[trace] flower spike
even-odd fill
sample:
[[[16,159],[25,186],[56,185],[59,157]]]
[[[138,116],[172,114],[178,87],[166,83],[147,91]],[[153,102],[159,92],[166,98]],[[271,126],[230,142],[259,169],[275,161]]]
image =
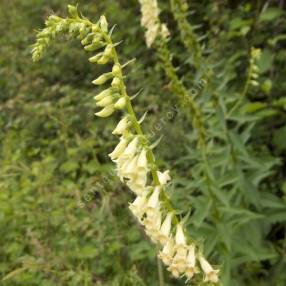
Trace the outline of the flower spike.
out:
[[[142,130],[141,124],[147,113],[139,121],[133,109],[130,98],[127,93],[124,81],[125,77],[122,72],[123,68],[119,61],[116,46],[112,41],[111,36],[113,29],[108,32],[108,23],[105,17],[101,16],[98,23],[94,24],[87,19],[80,16],[76,7],[68,6],[70,17],[65,19],[52,15],[47,19],[45,28],[37,34],[37,41],[34,45],[32,50],[34,62],[39,60],[52,42],[59,36],[67,34],[80,40],[85,50],[94,53],[88,60],[92,63],[104,65],[108,63],[112,65],[112,70],[100,76],[91,83],[98,86],[110,85],[94,97],[96,104],[101,110],[94,114],[99,117],[107,117],[116,112],[124,113],[112,134],[120,136],[118,144],[109,156],[116,165],[116,171],[122,182],[126,184],[134,194],[134,201],[129,206],[130,210],[145,229],[146,233],[152,241],[161,245],[161,250],[158,255],[174,277],[184,276],[189,280],[198,272],[195,261],[199,260],[205,281],[218,282],[218,270],[214,270],[203,256],[196,254],[196,247],[187,236],[186,231],[171,203],[166,192],[167,184],[170,180],[169,171],[161,172],[158,167],[152,150],[159,144],[160,139],[152,145]],[[162,30],[156,21],[159,11],[156,0],[141,0],[143,16],[142,22],[147,28],[146,36],[148,45],[151,46],[158,37],[168,37],[168,31],[165,25]]]

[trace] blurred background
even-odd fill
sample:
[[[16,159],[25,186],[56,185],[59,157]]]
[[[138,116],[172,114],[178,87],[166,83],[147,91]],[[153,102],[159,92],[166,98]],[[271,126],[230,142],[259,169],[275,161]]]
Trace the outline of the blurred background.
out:
[[[46,17],[52,13],[66,17],[66,4],[76,4],[76,1],[58,0],[1,0],[0,5],[0,273],[1,285],[9,286],[104,285],[108,286],[147,285],[158,285],[156,249],[148,240],[129,212],[127,202],[132,200],[132,196],[113,174],[113,167],[107,155],[117,142],[111,133],[119,117],[106,120],[94,118],[95,105],[92,99],[96,92],[91,82],[102,70],[88,62],[88,58],[78,41],[61,41],[48,50],[48,54],[39,64],[31,61],[31,46],[35,40],[35,29],[43,28]],[[189,225],[191,233],[193,226],[196,237],[207,240],[207,247],[223,270],[225,285],[277,285],[286,286],[286,208],[285,160],[286,146],[286,80],[286,22],[284,1],[228,1],[224,0],[208,1],[188,1],[191,10],[196,12],[189,17],[194,25],[202,24],[198,33],[212,37],[212,56],[218,62],[231,57],[232,61],[223,66],[233,89],[240,86],[245,77],[247,66],[247,52],[252,45],[263,49],[259,65],[261,72],[261,84],[258,90],[250,94],[250,100],[267,107],[252,106],[253,112],[260,111],[258,121],[252,134],[251,145],[253,154],[267,154],[269,168],[257,186],[271,193],[270,197],[265,196],[258,211],[268,217],[258,220],[244,213],[235,213],[245,221],[247,232],[237,235],[228,228],[226,222],[214,226],[213,230],[199,227],[201,222],[208,219],[208,214],[203,212],[208,206],[200,199],[194,223]],[[144,30],[140,25],[140,7],[136,0],[116,0],[95,1],[81,0],[79,4],[80,11],[92,21],[96,21],[104,13],[111,25],[117,24],[114,34],[114,42],[124,40],[118,49],[123,63],[136,57],[136,62],[129,66],[127,85],[131,95],[143,88],[141,95],[136,98],[135,109],[139,115],[149,111],[144,127],[156,139],[163,135],[163,139],[156,151],[160,166],[170,169],[176,189],[172,194],[172,199],[178,208],[187,213],[194,202],[190,190],[192,157],[190,138],[192,132],[183,115],[179,112],[158,58],[153,50],[145,47]],[[187,53],[178,42],[178,33],[175,22],[172,18],[168,1],[160,1],[162,17],[168,24],[174,41],[170,44],[178,62],[183,62],[180,72],[191,71]],[[183,281],[174,280],[165,272],[165,285],[184,285]],[[231,235],[239,239],[230,247]],[[244,201],[250,211],[254,208]],[[242,242],[240,249],[234,248]],[[206,239],[209,230],[210,240]],[[245,236],[249,230],[250,238]]]

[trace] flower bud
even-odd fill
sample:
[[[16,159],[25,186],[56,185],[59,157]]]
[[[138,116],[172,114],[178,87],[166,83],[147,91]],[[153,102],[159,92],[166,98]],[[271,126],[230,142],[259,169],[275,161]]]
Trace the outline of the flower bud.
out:
[[[90,52],[95,51],[103,47],[104,45],[104,43],[100,41],[93,41],[92,43],[84,47],[85,50]]]
[[[122,75],[121,66],[119,64],[116,64],[113,66],[112,73],[115,77],[121,77]]]
[[[71,18],[79,18],[78,11],[77,12],[77,7],[76,7],[72,5],[68,5],[68,12]]]
[[[93,63],[98,63],[99,59],[103,56],[103,53],[100,53],[90,58],[89,59],[90,62]]]
[[[103,32],[108,32],[108,23],[105,16],[101,16],[99,22],[101,28]]]
[[[98,24],[93,24],[92,27],[92,32],[94,33],[98,33],[100,30],[100,26],[99,28]]]
[[[110,59],[108,56],[104,55],[97,61],[98,64],[103,65],[108,63]]]
[[[102,99],[95,104],[100,107],[105,107],[113,103],[113,98],[110,94],[109,96],[107,96]]]
[[[113,49],[113,45],[112,44],[108,44],[105,49],[104,51],[104,55],[109,58],[112,56]]]
[[[99,112],[95,113],[96,116],[101,117],[107,117],[111,115],[114,111],[114,107],[113,105],[109,105],[109,106],[104,107],[104,109],[103,109]]]
[[[253,79],[256,79],[260,76],[256,73],[252,73],[251,76]]]
[[[77,35],[80,28],[78,24],[76,23],[71,23],[69,26],[69,33],[75,35]]]
[[[93,81],[91,82],[96,85],[101,85],[105,83],[107,81],[112,78],[112,73],[106,73],[100,76],[96,79]]]
[[[50,15],[46,21],[46,26],[50,26],[48,25],[59,23],[61,20],[61,18],[55,15],[51,15],[51,17]]]
[[[113,86],[111,87],[118,88],[119,88],[121,84],[121,82],[120,78],[116,77],[115,76],[111,84]]]
[[[126,105],[126,98],[124,97],[122,97],[115,103],[114,107],[117,109],[123,109]]]
[[[116,135],[120,135],[124,133],[123,132],[127,129],[130,124],[130,123],[127,117],[124,117],[124,118],[120,120],[116,127],[113,131],[112,134]]]
[[[94,97],[95,100],[98,101],[102,100],[103,98],[109,95],[111,95],[112,92],[111,89],[105,89],[107,90],[103,90],[102,92],[95,96]]]
[[[78,39],[82,40],[86,37],[90,30],[90,27],[89,27],[84,24],[82,24],[79,31],[80,33],[78,37]]]
[[[259,70],[258,66],[254,64],[252,68],[254,72],[257,72],[255,73],[259,72]]]
[[[81,42],[82,45],[84,46],[90,44],[92,42],[94,35],[93,33],[89,33]]]
[[[259,84],[256,80],[252,80],[250,81],[253,86],[259,86]]]

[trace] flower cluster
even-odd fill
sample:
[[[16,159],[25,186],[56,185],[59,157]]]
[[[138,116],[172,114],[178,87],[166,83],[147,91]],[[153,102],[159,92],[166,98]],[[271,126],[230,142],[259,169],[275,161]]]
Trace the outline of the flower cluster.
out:
[[[161,197],[167,184],[170,180],[169,171],[161,172],[157,171],[159,184],[154,184],[148,185],[148,174],[150,171],[147,158],[148,150],[144,145],[144,140],[140,140],[142,136],[133,134],[130,130],[132,125],[127,115],[121,119],[112,134],[121,135],[119,143],[114,150],[109,156],[116,163],[118,176],[126,183],[136,196],[134,201],[129,207],[131,211],[138,220],[140,224],[144,226],[146,233],[154,243],[161,245],[162,249],[158,255],[162,260],[174,277],[179,278],[182,274],[189,280],[197,273],[199,272],[196,266],[196,260],[199,259],[201,267],[205,275],[205,281],[218,282],[218,270],[213,269],[203,256],[196,254],[196,247],[194,243],[187,243],[187,239],[184,233],[183,223],[179,222],[173,210],[167,211],[164,207],[164,201]]]
[[[64,19],[54,16],[50,16],[46,23],[47,27],[39,33],[37,42],[34,46],[33,53],[34,60],[38,60],[51,41],[57,35],[65,31],[69,34],[78,38],[86,51],[96,53],[88,59],[91,63],[111,65],[111,71],[101,75],[92,82],[98,86],[104,86],[104,90],[94,97],[96,104],[100,109],[95,115],[101,117],[108,117],[117,110],[121,110],[123,116],[112,133],[120,137],[118,144],[109,156],[116,165],[116,170],[119,177],[130,189],[136,197],[129,207],[131,211],[145,229],[146,233],[154,243],[161,245],[161,250],[158,255],[174,277],[184,276],[189,280],[200,270],[195,264],[198,260],[205,277],[205,281],[218,282],[218,270],[214,270],[198,250],[194,242],[190,242],[185,235],[184,226],[177,216],[169,201],[165,191],[170,178],[169,171],[162,172],[158,171],[152,150],[148,140],[144,134],[134,112],[133,108],[124,83],[123,68],[119,61],[115,46],[112,42],[106,19],[102,16],[98,22],[94,24],[87,20],[79,17],[75,7],[69,6],[70,18]]]
[[[141,24],[146,30],[145,36],[147,47],[151,47],[154,42],[159,35],[164,38],[168,38],[169,34],[169,31],[166,25],[160,23],[159,19],[160,9],[159,11],[157,0],[139,0],[141,7],[141,11],[142,15],[141,20]]]
[[[256,48],[252,47],[251,51],[250,64],[249,72],[250,84],[254,86],[258,86],[259,84],[257,81],[257,80],[259,76],[259,69],[256,63],[259,59],[261,56],[261,50]]]

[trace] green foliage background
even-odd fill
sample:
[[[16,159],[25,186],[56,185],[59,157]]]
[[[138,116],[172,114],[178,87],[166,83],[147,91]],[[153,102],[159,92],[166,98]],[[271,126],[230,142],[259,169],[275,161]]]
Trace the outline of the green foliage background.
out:
[[[125,40],[119,47],[122,63],[135,57],[137,61],[130,66],[127,81],[130,95],[143,88],[143,92],[136,99],[135,109],[140,115],[149,110],[144,127],[155,139],[163,135],[163,140],[156,149],[161,167],[170,168],[175,181],[170,192],[171,199],[183,215],[190,211],[189,230],[197,239],[204,241],[205,251],[212,261],[221,266],[223,285],[286,285],[286,280],[286,185],[285,181],[286,125],[286,84],[285,80],[286,30],[285,3],[280,1],[188,1],[193,14],[187,18],[194,25],[202,24],[196,31],[199,37],[208,35],[200,40],[209,50],[205,51],[208,67],[214,70],[216,75],[213,85],[204,89],[197,100],[205,116],[207,137],[216,147],[207,150],[207,167],[201,159],[201,150],[196,144],[196,132],[188,121],[188,114],[182,110],[165,74],[166,67],[154,50],[147,50],[140,22],[139,4],[134,0],[80,1],[80,11],[95,22],[103,12],[112,24],[117,24],[114,34],[115,40]],[[74,2],[54,0],[9,1],[3,0],[0,4],[0,179],[0,279],[7,277],[0,284],[5,286],[104,285],[158,285],[156,257],[156,249],[148,240],[128,211],[127,202],[132,200],[132,196],[113,174],[107,154],[112,150],[116,140],[110,135],[117,119],[100,120],[94,117],[95,105],[92,99],[96,91],[90,83],[102,70],[89,64],[86,54],[78,42],[56,44],[39,66],[31,61],[30,46],[35,40],[34,28],[43,27],[44,19],[53,11],[60,15],[66,15],[66,5]],[[191,90],[200,77],[200,72],[194,73],[192,53],[183,47],[178,27],[168,1],[159,1],[163,18],[171,29],[172,40],[169,46],[174,57],[173,62],[183,83]],[[250,89],[248,99],[232,118],[226,118],[230,105],[238,99],[247,74],[249,49],[252,45],[261,48],[259,87]],[[165,272],[166,285],[185,285],[182,281],[174,280]],[[205,175],[214,176],[215,180],[207,180]]]

